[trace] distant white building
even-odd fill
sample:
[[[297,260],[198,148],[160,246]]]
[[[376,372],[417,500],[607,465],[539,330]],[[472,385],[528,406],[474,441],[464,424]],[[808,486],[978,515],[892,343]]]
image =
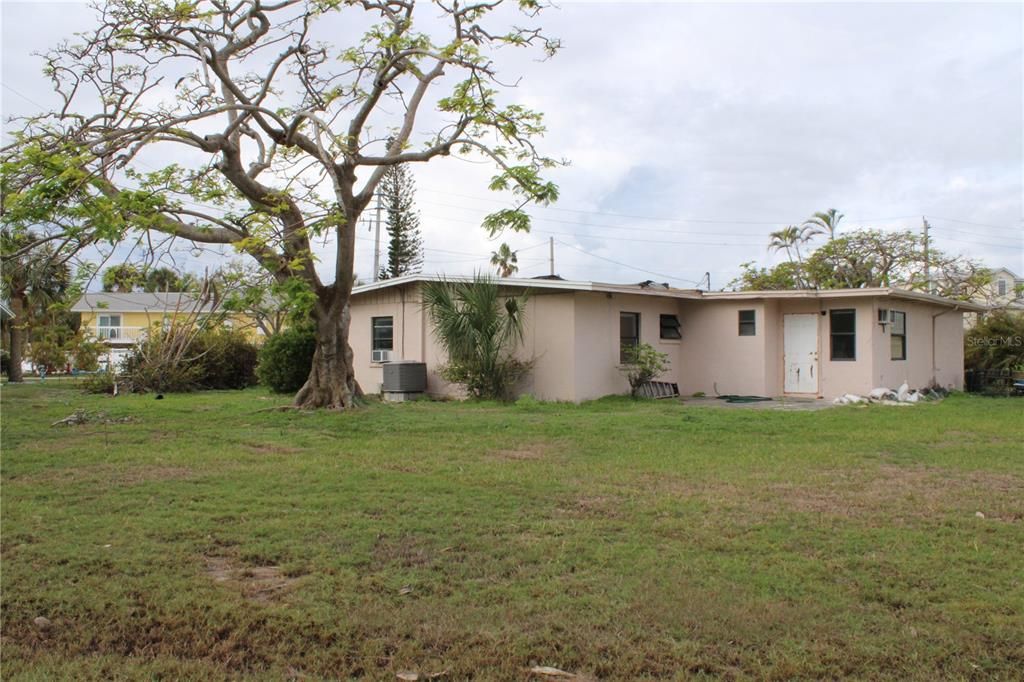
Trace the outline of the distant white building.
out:
[[[1024,278],[1018,276],[1005,267],[993,271],[992,280],[990,287],[991,305],[999,307],[1006,307],[1024,310]]]

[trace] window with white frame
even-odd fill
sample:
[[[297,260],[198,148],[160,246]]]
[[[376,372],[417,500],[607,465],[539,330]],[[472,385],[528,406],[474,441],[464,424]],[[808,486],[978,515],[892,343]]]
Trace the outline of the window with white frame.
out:
[[[117,339],[121,337],[121,315],[99,315],[97,319],[97,336],[102,339]]]
[[[999,296],[1005,296],[1007,293],[1007,283],[1005,279],[999,279],[997,282],[997,290]]]

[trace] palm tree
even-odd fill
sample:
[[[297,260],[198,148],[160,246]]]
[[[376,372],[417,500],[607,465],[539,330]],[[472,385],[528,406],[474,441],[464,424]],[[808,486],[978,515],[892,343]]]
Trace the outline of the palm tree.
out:
[[[143,284],[144,291],[152,293],[155,292],[179,292],[188,290],[195,282],[194,278],[189,274],[180,275],[172,269],[167,267],[157,267],[146,272]]]
[[[499,275],[504,278],[510,277],[518,271],[517,258],[517,252],[511,250],[507,244],[503,243],[497,251],[492,252],[490,261],[491,265],[496,266]]]
[[[803,241],[806,241],[818,235],[827,235],[829,241],[835,239],[836,233],[844,214],[838,212],[834,207],[825,211],[817,212],[810,218],[803,223],[802,230]]]
[[[794,278],[798,287],[804,288],[803,267],[802,255],[800,251],[800,244],[807,241],[801,229],[793,225],[791,225],[771,233],[771,239],[768,249],[774,251],[786,250],[788,262],[794,265]],[[796,254],[796,260],[793,259],[793,250]]]
[[[145,281],[145,277],[142,271],[134,265],[126,263],[109,267],[104,272],[102,278],[102,287],[104,292],[131,293],[143,287]]]
[[[795,250],[797,255],[797,261],[800,262],[801,258],[799,250],[799,244],[804,240],[800,228],[791,225],[771,233],[770,236],[769,251],[777,252],[782,250],[786,251],[788,261],[793,261],[791,249]]]
[[[3,257],[2,277],[0,283],[3,296],[9,299],[14,318],[8,321],[5,331],[9,336],[9,382],[19,382],[23,380],[21,368],[28,333],[34,325],[52,323],[54,318],[53,305],[65,299],[71,280],[70,268],[62,254],[47,244],[39,245],[39,238],[31,233],[15,233],[5,230],[0,236],[0,253]]]
[[[433,333],[448,356],[448,364],[442,369],[442,376],[447,380],[464,386],[472,396],[482,398],[508,398],[517,380],[529,369],[530,364],[516,359],[512,354],[514,347],[523,340],[524,320],[528,291],[515,297],[501,292],[497,281],[485,275],[476,274],[470,282],[437,281],[425,283],[423,291],[423,304],[433,324]]]

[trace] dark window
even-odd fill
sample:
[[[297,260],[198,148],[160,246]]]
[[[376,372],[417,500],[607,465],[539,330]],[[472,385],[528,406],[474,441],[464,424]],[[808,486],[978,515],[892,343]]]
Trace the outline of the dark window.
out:
[[[856,340],[856,311],[852,309],[830,310],[831,360],[856,360],[855,350]]]
[[[676,315],[668,315],[662,314],[660,317],[660,339],[681,339],[680,323]]]
[[[629,349],[637,347],[640,341],[640,313],[620,312],[620,362],[627,362]]]
[[[890,315],[891,325],[890,341],[891,353],[891,360],[906,360],[907,355],[906,336],[906,313],[897,311],[891,311]]]
[[[740,336],[752,336],[756,335],[756,310],[740,310],[738,318],[739,322],[738,327],[738,332]]]
[[[372,320],[372,350],[376,351],[381,350],[393,350],[393,317],[374,317]]]
[[[1005,296],[1007,292],[1007,284],[1005,280],[999,279],[997,285],[998,296]]]

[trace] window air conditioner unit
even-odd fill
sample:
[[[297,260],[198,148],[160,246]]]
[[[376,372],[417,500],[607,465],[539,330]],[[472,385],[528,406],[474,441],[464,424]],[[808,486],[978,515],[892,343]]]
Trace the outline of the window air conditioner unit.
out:
[[[381,363],[388,362],[392,360],[392,350],[372,350],[372,359],[371,357],[373,363]]]
[[[891,311],[888,309],[878,309],[878,323],[884,327],[891,322]]]

